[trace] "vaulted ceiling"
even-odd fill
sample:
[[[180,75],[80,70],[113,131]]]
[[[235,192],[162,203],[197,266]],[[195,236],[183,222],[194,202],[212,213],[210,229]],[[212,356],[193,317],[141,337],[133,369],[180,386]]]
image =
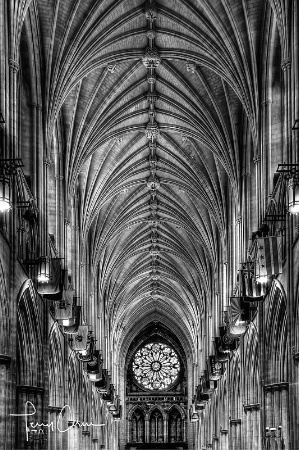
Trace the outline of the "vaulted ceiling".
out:
[[[135,334],[150,321],[161,321],[175,331],[185,342],[194,340],[200,326],[200,318],[214,288],[214,276],[219,256],[219,247],[225,253],[228,222],[229,201],[238,204],[242,168],[245,158],[243,147],[244,123],[248,124],[254,149],[258,140],[259,126],[258,108],[260,93],[259,73],[261,44],[265,32],[261,24],[267,8],[279,6],[277,0],[269,3],[262,0],[161,0],[145,2],[141,0],[54,0],[46,1],[36,0],[35,16],[40,24],[40,43],[45,53],[43,59],[45,75],[44,95],[46,108],[47,144],[50,149],[58,127],[64,150],[64,168],[69,195],[78,194],[80,208],[79,219],[83,238],[87,243],[98,289],[117,341],[121,342],[130,330]]]

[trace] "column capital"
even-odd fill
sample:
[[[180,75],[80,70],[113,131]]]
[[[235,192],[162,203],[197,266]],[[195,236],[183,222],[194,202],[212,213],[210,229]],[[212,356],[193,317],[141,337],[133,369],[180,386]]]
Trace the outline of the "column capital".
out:
[[[45,167],[49,167],[51,165],[51,161],[49,159],[45,158],[43,162],[43,163]]]
[[[260,409],[260,403],[255,403],[257,404],[243,404],[244,412],[247,413],[249,411],[259,411]]]
[[[14,60],[10,58],[9,59],[9,65],[10,69],[13,73],[17,73],[19,69],[19,63]]]
[[[281,69],[282,67],[283,72],[285,72],[291,68],[291,65],[292,61],[291,57],[288,57],[284,59],[281,64]]]
[[[269,392],[269,391],[273,391],[288,390],[289,388],[289,383],[287,382],[279,382],[281,383],[276,383],[265,385],[263,387],[264,391]]]
[[[253,159],[254,164],[258,164],[261,160],[261,156],[259,155],[255,155]]]
[[[237,425],[235,426],[240,425],[241,425],[241,419],[230,419],[230,424],[231,426],[233,425]]]

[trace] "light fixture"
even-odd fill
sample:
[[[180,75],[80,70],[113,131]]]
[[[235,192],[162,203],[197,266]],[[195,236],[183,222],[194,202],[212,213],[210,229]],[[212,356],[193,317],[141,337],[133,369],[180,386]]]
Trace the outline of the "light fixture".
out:
[[[11,188],[10,179],[8,176],[2,175],[0,177],[0,212],[7,212],[12,209],[11,196]]]
[[[299,212],[299,184],[297,180],[293,177],[289,179],[288,184],[288,210],[290,214],[298,214]]]
[[[1,157],[0,162],[0,212],[7,212],[12,209],[11,194],[11,187],[12,185],[11,180],[12,176],[16,175],[18,170],[23,166],[22,160],[18,158],[14,159],[2,159]],[[0,116],[0,129],[3,122]]]
[[[266,284],[268,281],[268,277],[266,276],[258,276],[260,277],[256,277],[256,282],[260,284]]]
[[[48,257],[43,256],[38,259],[38,263],[37,278],[38,282],[43,283],[49,282],[50,278],[50,258]]]
[[[197,412],[196,411],[192,413],[191,418],[191,422],[197,422],[199,420],[199,416]]]
[[[101,377],[100,373],[90,373],[88,374],[89,376],[90,381],[97,381],[101,379]]]
[[[299,213],[299,164],[279,164],[277,170],[278,173],[284,173],[287,180],[288,198],[288,212],[291,214],[295,214]]]

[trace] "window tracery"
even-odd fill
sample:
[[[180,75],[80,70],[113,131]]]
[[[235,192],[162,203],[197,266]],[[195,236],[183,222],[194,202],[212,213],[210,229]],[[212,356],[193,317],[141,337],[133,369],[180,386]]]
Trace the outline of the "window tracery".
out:
[[[147,344],[136,352],[132,364],[132,368],[134,376],[137,382],[147,389],[152,390],[162,390],[166,389],[176,381],[178,377],[180,369],[180,362],[177,353],[170,346],[156,342]]]

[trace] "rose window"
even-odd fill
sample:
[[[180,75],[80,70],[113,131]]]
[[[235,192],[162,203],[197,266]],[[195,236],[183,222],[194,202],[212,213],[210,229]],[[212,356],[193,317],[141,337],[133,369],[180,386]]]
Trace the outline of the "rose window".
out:
[[[180,362],[177,353],[170,347],[161,343],[149,343],[137,351],[133,359],[132,367],[135,378],[137,382],[147,389],[154,390],[165,390],[177,380],[180,369]]]

